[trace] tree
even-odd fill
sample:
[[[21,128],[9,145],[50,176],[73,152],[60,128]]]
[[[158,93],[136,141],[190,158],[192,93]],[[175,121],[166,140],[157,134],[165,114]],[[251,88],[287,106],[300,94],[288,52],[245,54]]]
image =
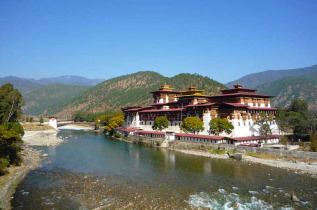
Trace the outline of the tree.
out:
[[[14,89],[13,85],[9,83],[5,84],[0,87],[0,123],[11,122],[17,122],[19,118],[20,118],[22,114],[21,107],[23,102],[21,93],[16,89]]]
[[[297,99],[298,100],[294,100],[292,101],[289,109],[291,110],[289,111],[297,112],[303,115],[305,115],[308,110],[308,106],[307,102],[303,100]]]
[[[271,134],[272,134],[271,128],[270,127],[270,123],[274,120],[271,117],[264,112],[261,112],[260,114],[260,118],[258,118],[255,122],[256,125],[259,125],[259,130],[261,135],[264,136],[265,140],[265,143],[267,140],[267,136]]]
[[[180,124],[180,129],[185,132],[188,133],[194,133],[194,134],[204,130],[203,123],[198,117],[189,117],[185,119],[184,119],[181,125]]]
[[[317,152],[317,133],[313,134],[311,134],[310,139],[311,142],[310,143],[311,150],[314,152]]]
[[[33,123],[34,121],[33,117],[30,117],[30,122]]]
[[[110,119],[109,120],[108,126],[107,124],[105,127],[105,129],[110,133],[108,134],[113,135],[115,131],[116,128],[120,126],[124,125],[125,121],[124,122],[124,117],[123,115],[119,115],[119,116],[114,117]]]
[[[41,126],[44,122],[44,120],[41,114],[39,121]]]
[[[305,134],[307,129],[308,125],[306,117],[301,114],[301,113],[293,111],[289,111],[291,112],[287,112],[286,115],[288,123],[288,125],[292,130],[293,134]]]
[[[153,130],[157,130],[161,131],[166,128],[168,128],[169,124],[168,119],[164,116],[158,116],[160,117],[156,117],[154,121],[154,125],[152,127]]]
[[[229,122],[227,118],[215,118],[211,120],[209,124],[210,124],[210,128],[209,132],[210,134],[214,134],[219,136],[220,133],[225,132],[228,134],[232,133],[232,131],[234,128],[234,126]]]
[[[316,133],[317,131],[317,108],[315,108],[309,111],[308,112],[307,120],[308,128],[307,128],[309,133],[312,135]]]
[[[275,116],[275,121],[279,129],[279,133],[280,132],[286,133],[289,129],[288,121],[286,115],[286,111],[282,109],[278,109],[278,110]]]

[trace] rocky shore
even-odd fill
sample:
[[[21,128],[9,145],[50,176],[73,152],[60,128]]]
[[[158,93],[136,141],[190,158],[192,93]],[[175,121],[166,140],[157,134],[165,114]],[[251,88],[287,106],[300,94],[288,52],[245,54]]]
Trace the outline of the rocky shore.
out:
[[[289,170],[293,170],[299,173],[303,173],[308,174],[317,179],[317,160],[312,160],[304,161],[300,159],[290,158],[277,157],[267,158],[254,157],[250,156],[244,154],[242,161],[253,163],[268,165],[268,166],[281,168]],[[174,144],[173,143],[163,148],[181,152],[187,154],[206,157],[212,158],[225,159],[229,159],[229,156],[226,154],[215,154],[211,153],[207,148],[206,150],[206,144],[193,143],[187,142],[182,142]],[[121,140],[136,144],[139,144],[150,147],[161,147],[163,141],[162,139],[148,138],[133,138],[127,137],[129,138],[119,139]]]
[[[242,161],[244,161],[252,163],[257,163],[267,165],[273,167],[281,168],[290,170],[294,170],[298,172],[299,173],[304,173],[309,174],[313,177],[317,178],[317,162],[305,162],[294,160],[286,160],[277,158],[271,159],[266,159],[243,155],[243,157]],[[210,152],[206,151],[181,150],[175,149],[173,150],[187,154],[188,154],[213,158],[225,159],[229,159],[228,155],[226,154],[211,154]]]
[[[0,209],[11,209],[10,203],[16,187],[28,172],[29,170],[33,170],[41,166],[40,161],[42,160],[41,155],[41,149],[36,149],[31,146],[55,146],[64,141],[56,136],[57,132],[56,130],[46,130],[44,131],[25,131],[25,135],[23,137],[24,142],[22,156],[23,154],[23,163],[19,166],[11,166],[9,169],[9,173],[5,175],[0,177]]]

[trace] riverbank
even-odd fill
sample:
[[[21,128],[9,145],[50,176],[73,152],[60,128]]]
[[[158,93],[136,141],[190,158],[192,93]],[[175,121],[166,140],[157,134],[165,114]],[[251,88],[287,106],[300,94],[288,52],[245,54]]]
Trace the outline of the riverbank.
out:
[[[86,124],[68,124],[70,125],[66,125],[58,127],[58,129],[63,130],[81,130],[86,131],[84,130],[88,131],[96,129],[94,128],[95,127],[87,124]]]
[[[187,154],[206,157],[210,158],[225,159],[230,159],[227,154],[217,154],[211,153],[208,148],[212,145],[188,142],[176,142],[171,143],[165,147],[161,146],[164,140],[163,139],[149,138],[144,137],[140,138],[129,137],[118,139],[124,141],[136,144],[139,144],[150,147],[158,147],[172,150],[180,152]],[[281,168],[295,171],[298,173],[308,174],[317,179],[317,160],[304,159],[289,158],[280,156],[269,156],[269,155],[264,158],[258,157],[251,154],[243,154],[243,161],[251,163],[262,164],[273,167]],[[217,147],[221,148],[221,150],[227,150],[225,144],[222,149],[222,145],[214,145]]]
[[[25,131],[25,134],[22,139],[24,142],[22,154],[23,158],[23,163],[19,166],[10,166],[9,173],[3,176],[0,176],[0,209],[11,209],[11,205],[10,203],[16,187],[29,171],[41,167],[40,163],[42,159],[41,155],[42,149],[36,149],[31,146],[56,146],[64,141],[63,139],[56,137],[57,131],[50,129],[52,130],[30,131]]]
[[[282,168],[284,169],[297,171],[298,173],[302,173],[309,174],[313,177],[317,178],[317,162],[304,162],[297,160],[286,160],[281,157],[282,158],[267,159],[249,156],[247,155],[243,155],[243,157],[242,161],[253,163],[257,163],[267,165],[273,167]],[[172,150],[180,152],[187,154],[206,157],[211,158],[225,159],[229,159],[229,158],[227,154],[211,154],[210,152],[206,151],[183,150],[174,149]]]

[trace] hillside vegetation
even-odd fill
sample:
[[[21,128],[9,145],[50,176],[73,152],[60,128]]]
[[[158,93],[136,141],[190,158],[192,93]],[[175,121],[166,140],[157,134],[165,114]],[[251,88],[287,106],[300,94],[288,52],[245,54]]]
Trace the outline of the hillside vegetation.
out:
[[[58,115],[65,116],[73,112],[79,110],[93,112],[102,112],[108,109],[119,110],[125,106],[149,105],[151,102],[151,96],[150,91],[156,90],[165,83],[171,85],[176,90],[184,90],[192,84],[193,85],[200,89],[204,89],[206,94],[216,94],[221,92],[218,90],[225,88],[225,86],[218,82],[207,77],[204,77],[197,74],[180,74],[170,78],[161,75],[155,72],[145,71],[127,75],[126,75],[107,80],[100,84],[90,89],[66,105]]]
[[[272,95],[277,96],[272,99],[272,105],[278,107],[285,107],[290,105],[292,100],[297,99],[301,99],[307,101],[309,107],[317,107],[317,71],[310,74],[302,76],[295,76],[277,80],[273,82],[267,83],[257,87],[260,93]]]
[[[41,87],[30,91],[24,94],[23,96],[25,104],[23,107],[23,115],[39,115],[43,114],[46,115],[50,115],[55,113],[59,111],[71,101],[90,88],[85,86],[70,85],[58,84],[53,84],[47,86]]]
[[[245,88],[255,88],[260,85],[271,82],[281,79],[294,76],[298,76],[307,75],[317,71],[317,65],[314,65],[314,66],[302,68],[283,70],[271,70],[250,74],[242,77],[238,79],[231,82],[227,83],[226,84],[227,87],[232,88],[232,86],[238,82],[241,84],[243,84]]]

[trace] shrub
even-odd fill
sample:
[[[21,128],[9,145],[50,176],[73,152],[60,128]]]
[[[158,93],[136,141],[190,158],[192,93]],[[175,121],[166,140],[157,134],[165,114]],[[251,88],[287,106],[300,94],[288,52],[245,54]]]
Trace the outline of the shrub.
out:
[[[122,138],[122,135],[118,133],[115,133],[114,137],[117,138]]]
[[[281,144],[286,145],[287,144],[288,140],[287,136],[281,136]]]
[[[0,158],[0,175],[3,175],[9,172],[8,171],[9,162],[7,158]]]
[[[313,134],[312,134],[310,138],[311,142],[310,143],[311,149],[311,151],[316,152],[317,152],[317,133]]]
[[[224,150],[214,149],[210,149],[210,152],[213,154],[225,154],[225,151]]]

